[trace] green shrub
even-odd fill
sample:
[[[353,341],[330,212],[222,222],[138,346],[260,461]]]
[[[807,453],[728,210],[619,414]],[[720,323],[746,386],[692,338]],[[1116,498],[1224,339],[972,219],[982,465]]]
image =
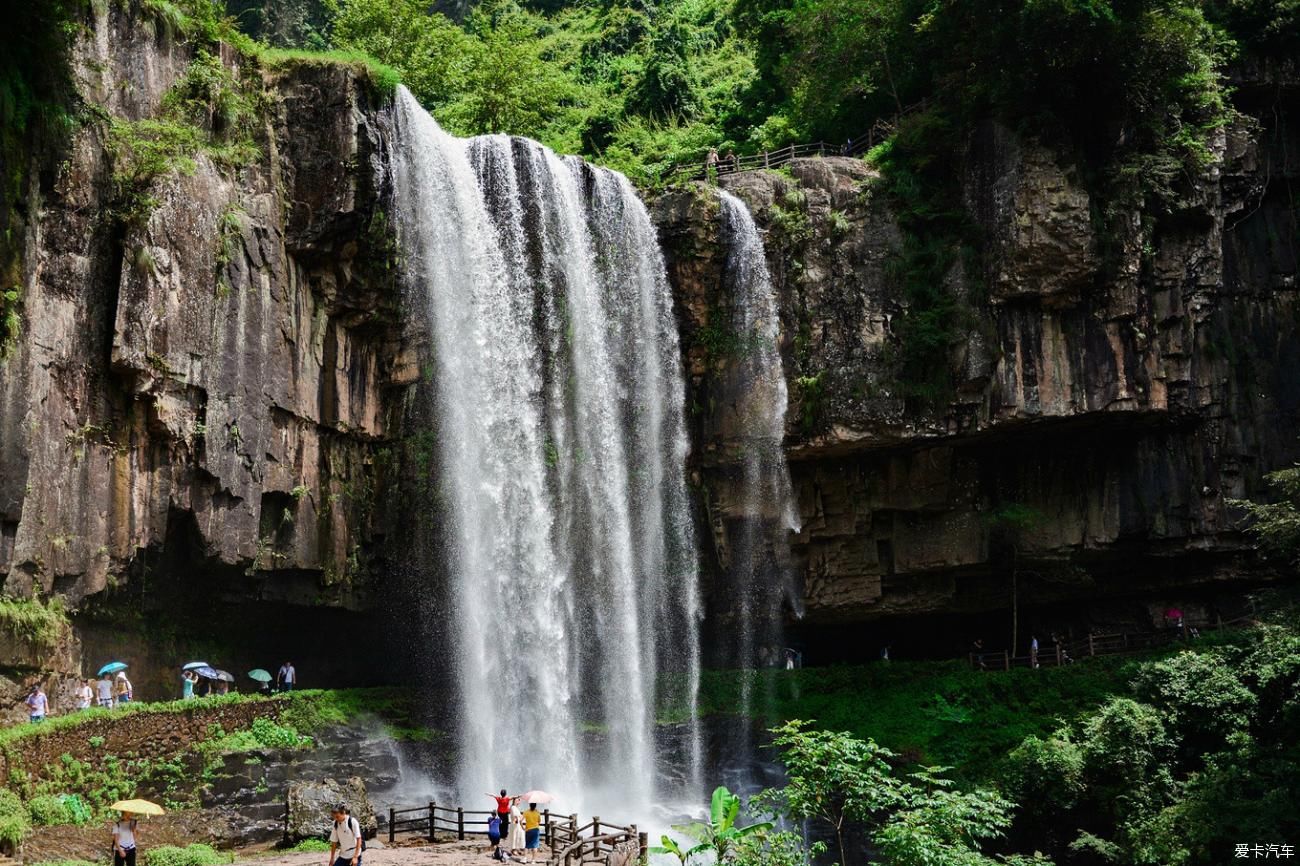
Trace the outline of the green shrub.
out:
[[[34,599],[0,598],[0,627],[7,629],[15,636],[39,647],[52,648],[69,627],[66,610],[60,599],[55,598],[44,604]]]
[[[28,812],[17,794],[7,789],[0,789],[0,844],[7,844],[16,847],[31,828]]]
[[[175,846],[161,846],[148,851],[145,857],[146,866],[218,866],[232,862],[232,858],[228,855],[217,851],[207,844],[195,843],[182,848]]]
[[[326,852],[330,850],[330,842],[319,839],[304,839],[286,850],[297,852]]]

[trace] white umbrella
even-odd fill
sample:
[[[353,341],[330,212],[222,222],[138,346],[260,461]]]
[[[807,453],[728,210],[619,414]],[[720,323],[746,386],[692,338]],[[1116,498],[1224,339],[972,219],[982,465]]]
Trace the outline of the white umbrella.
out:
[[[548,804],[557,798],[553,795],[541,790],[532,790],[518,796],[521,802],[532,804]]]

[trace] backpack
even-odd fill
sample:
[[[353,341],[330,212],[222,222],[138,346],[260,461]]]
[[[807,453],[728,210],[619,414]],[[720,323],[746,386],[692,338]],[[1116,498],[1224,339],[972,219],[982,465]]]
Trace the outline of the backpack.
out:
[[[349,830],[355,827],[355,836],[361,838],[360,852],[364,852],[367,848],[366,840],[362,832],[358,819],[352,815],[348,815],[345,819],[346,825]],[[334,826],[337,829],[340,823],[335,821]]]

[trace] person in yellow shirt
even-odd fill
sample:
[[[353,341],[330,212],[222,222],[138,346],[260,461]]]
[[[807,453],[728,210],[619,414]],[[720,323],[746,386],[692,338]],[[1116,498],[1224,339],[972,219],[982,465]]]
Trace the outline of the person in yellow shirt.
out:
[[[541,815],[537,810],[536,803],[530,803],[527,810],[522,814],[525,832],[525,845],[527,852],[527,862],[533,862],[540,848],[540,833]]]

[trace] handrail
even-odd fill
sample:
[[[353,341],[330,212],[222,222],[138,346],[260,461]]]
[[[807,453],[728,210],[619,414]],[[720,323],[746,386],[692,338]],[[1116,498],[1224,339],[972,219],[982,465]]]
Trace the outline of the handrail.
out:
[[[614,849],[603,847],[610,841],[636,843],[638,860],[643,862],[648,850],[647,834],[638,831],[637,825],[618,825],[603,821],[597,815],[580,827],[576,814],[561,815],[548,809],[543,812],[542,825],[551,853],[550,862],[555,863],[561,858],[558,852],[563,851],[570,855],[575,848],[583,853],[589,845],[593,854],[608,853]],[[464,841],[466,837],[487,835],[486,827],[496,812],[492,810],[467,810],[462,807],[452,807],[430,801],[426,806],[399,809],[395,807],[389,807],[387,826],[389,844],[394,843],[398,832],[421,832],[429,842],[436,842],[438,833],[454,833],[457,840]]]
[[[666,178],[707,179],[709,171],[713,170],[718,176],[752,170],[776,168],[786,164],[796,158],[814,155],[819,157],[832,156],[857,156],[871,149],[876,142],[876,127],[867,133],[849,140],[844,145],[836,145],[824,141],[790,144],[776,150],[727,158],[720,158],[716,161],[676,164],[665,173]]]

